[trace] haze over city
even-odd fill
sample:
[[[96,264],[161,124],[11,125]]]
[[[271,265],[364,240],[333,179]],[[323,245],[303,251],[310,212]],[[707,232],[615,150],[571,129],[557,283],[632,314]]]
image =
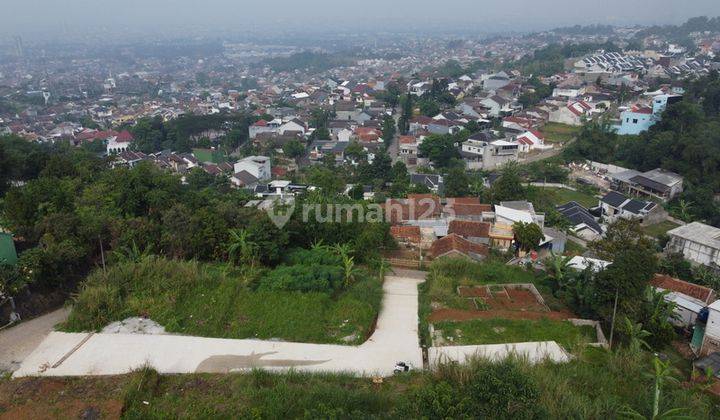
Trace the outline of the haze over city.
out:
[[[720,14],[720,2],[713,0],[694,0],[689,2],[670,0],[612,0],[597,2],[583,2],[568,0],[520,0],[511,2],[496,0],[451,0],[440,3],[426,0],[372,0],[344,3],[326,0],[301,1],[293,0],[280,0],[266,3],[262,2],[223,0],[128,0],[121,2],[109,0],[6,0],[2,6],[0,17],[0,33],[28,36],[38,33],[48,37],[103,30],[115,36],[127,28],[154,33],[170,29],[180,34],[183,27],[192,30],[241,32],[246,31],[266,31],[303,30],[309,32],[332,30],[348,31],[379,30],[394,32],[433,30],[472,30],[482,33],[505,32],[522,32],[579,24],[677,24],[692,16]]]

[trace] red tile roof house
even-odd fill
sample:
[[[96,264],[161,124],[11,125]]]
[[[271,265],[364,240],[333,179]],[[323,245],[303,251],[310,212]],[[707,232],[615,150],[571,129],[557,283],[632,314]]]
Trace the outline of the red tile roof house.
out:
[[[457,202],[453,203],[448,203],[443,210],[443,213],[446,217],[464,220],[482,221],[484,212],[492,212],[493,210],[492,206],[487,204],[480,204],[460,203]]]
[[[391,236],[399,243],[417,247],[421,244],[421,231],[419,226],[391,226],[390,231]]]
[[[409,194],[407,199],[388,199],[384,205],[385,216],[387,221],[394,224],[417,220],[426,220],[440,217],[442,213],[442,207],[439,197],[432,194]]]
[[[683,281],[663,274],[656,274],[650,283],[657,290],[670,292],[664,299],[676,304],[675,313],[678,318],[670,322],[679,327],[690,328],[694,325],[698,315],[701,310],[716,300],[716,294],[713,289]]]
[[[491,223],[473,221],[457,220],[451,220],[448,226],[448,234],[455,234],[474,243],[482,244],[486,245],[490,243],[490,233]]]
[[[376,142],[380,141],[382,135],[382,131],[372,127],[358,127],[355,131],[355,135],[359,141],[364,142]]]
[[[706,305],[710,304],[716,300],[716,293],[713,289],[674,278],[670,276],[662,274],[656,274],[654,278],[651,281],[651,286],[684,294],[700,301]]]
[[[119,153],[125,151],[129,149],[131,143],[134,139],[133,135],[129,131],[125,130],[117,135],[108,139],[108,143],[106,149],[108,155]]]
[[[431,245],[430,254],[433,259],[448,257],[463,257],[478,260],[484,259],[489,253],[489,247],[486,245],[474,243],[456,234],[450,234],[436,241]]]
[[[516,140],[519,145],[519,151],[525,153],[529,152],[534,149],[541,148],[552,148],[552,145],[545,147],[545,140],[542,134],[535,130],[528,130],[518,136]]]
[[[261,119],[253,124],[249,127],[249,139],[255,139],[259,134],[264,133],[276,133],[278,130],[278,125],[274,123],[269,122],[265,120]]]

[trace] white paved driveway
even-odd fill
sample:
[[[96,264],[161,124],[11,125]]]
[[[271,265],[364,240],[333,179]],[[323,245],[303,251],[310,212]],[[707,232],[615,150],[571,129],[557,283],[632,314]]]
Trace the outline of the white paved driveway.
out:
[[[422,356],[418,335],[418,284],[423,281],[415,278],[387,276],[384,285],[384,297],[375,332],[366,343],[355,347],[346,346],[243,340],[221,339],[167,335],[93,334],[52,332],[23,363],[15,373],[15,377],[38,375],[43,376],[71,376],[123,374],[144,365],[150,366],[162,373],[229,372],[258,368],[277,370],[293,369],[307,371],[348,372],[361,375],[390,376],[396,362],[403,361],[422,367]]]
[[[66,308],[62,308],[45,315],[26,321],[4,330],[0,330],[0,372],[11,372],[19,368],[22,362],[53,330],[56,325],[65,321],[70,311]]]

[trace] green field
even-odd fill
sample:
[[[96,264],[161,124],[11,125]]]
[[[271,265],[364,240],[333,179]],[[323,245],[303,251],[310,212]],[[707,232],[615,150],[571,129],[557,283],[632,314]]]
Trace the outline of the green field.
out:
[[[645,234],[656,238],[664,234],[668,231],[679,227],[679,225],[673,222],[669,221],[665,221],[654,225],[643,227]]]
[[[580,191],[574,191],[562,188],[549,188],[545,190],[551,193],[550,194],[553,204],[558,205],[566,204],[571,201],[575,201],[587,208],[595,207],[598,205],[599,199],[591,194]]]
[[[83,286],[64,329],[68,331],[92,331],[100,329],[111,322],[137,316],[147,317],[164,326],[168,332],[204,337],[276,339],[300,342],[350,344],[363,343],[368,335],[379,310],[382,294],[380,281],[365,275],[346,290],[335,293],[276,291],[253,290],[253,276],[222,266],[173,261],[153,257],[137,263],[123,263],[113,266],[105,277],[100,271],[91,275]]]
[[[544,135],[546,141],[550,143],[564,143],[569,141],[576,137],[577,133],[580,131],[580,127],[576,127],[564,124],[549,122],[538,130]]]
[[[559,321],[544,319],[535,321],[529,320],[497,319],[474,320],[458,322],[442,322],[435,324],[435,328],[442,331],[445,338],[451,338],[452,345],[472,345],[512,343],[546,341],[555,341],[565,348],[570,349],[581,343],[593,343],[597,341],[595,329],[589,326],[577,327],[567,321]]]

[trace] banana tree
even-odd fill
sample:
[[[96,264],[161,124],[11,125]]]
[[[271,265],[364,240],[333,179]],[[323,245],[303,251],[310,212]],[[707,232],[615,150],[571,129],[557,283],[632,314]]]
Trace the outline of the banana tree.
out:
[[[342,261],[343,266],[344,280],[344,286],[347,288],[355,279],[355,277],[358,272],[354,262],[354,257],[350,255],[354,252],[350,244],[345,244],[337,244],[333,246],[333,250],[339,255]]]
[[[229,231],[230,238],[227,247],[229,262],[236,265],[239,262],[245,264],[250,264],[251,268],[254,268],[257,252],[257,246],[251,239],[247,230],[243,229],[233,229]]]
[[[662,387],[668,383],[677,383],[678,381],[673,375],[673,369],[669,361],[662,362],[656,355],[653,361],[653,365],[654,371],[652,377],[654,378],[653,407],[652,416],[648,417],[644,416],[634,409],[627,407],[619,412],[627,418],[639,419],[662,420],[678,420],[693,419],[694,417],[687,414],[688,410],[684,408],[673,408],[660,413],[660,406]]]

